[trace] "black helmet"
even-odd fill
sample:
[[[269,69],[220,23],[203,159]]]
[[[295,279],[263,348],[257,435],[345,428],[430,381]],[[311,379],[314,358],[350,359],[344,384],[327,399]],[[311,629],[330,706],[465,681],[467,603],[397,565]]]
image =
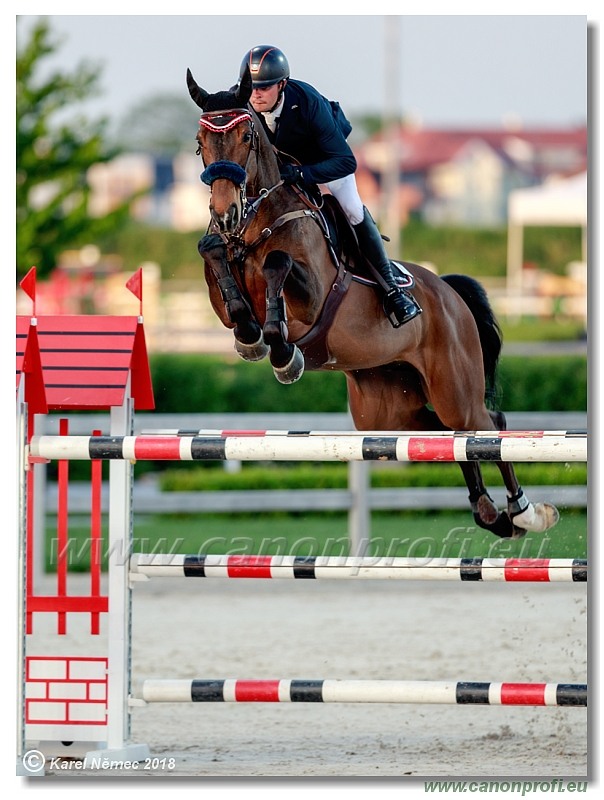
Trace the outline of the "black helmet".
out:
[[[269,45],[261,45],[253,48],[244,56],[240,70],[240,80],[247,64],[249,66],[254,88],[269,86],[277,83],[282,80],[289,78],[290,72],[287,59],[281,50]]]

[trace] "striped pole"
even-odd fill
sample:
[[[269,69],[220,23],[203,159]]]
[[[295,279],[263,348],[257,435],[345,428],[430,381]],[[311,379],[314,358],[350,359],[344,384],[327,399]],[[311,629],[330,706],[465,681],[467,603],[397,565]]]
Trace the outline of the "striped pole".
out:
[[[214,555],[156,554],[134,554],[130,561],[130,573],[152,577],[243,578],[264,579],[373,579],[508,582],[587,582],[587,559],[531,559],[443,558],[421,559],[391,557],[373,558],[369,557]]]
[[[478,461],[561,462],[587,460],[587,436],[583,434],[526,437],[493,432],[489,434],[439,436],[407,434],[388,436],[369,436],[343,433],[336,436],[279,435],[218,437],[182,436],[33,436],[30,445],[30,456],[36,458],[78,460],[165,460],[176,461],[219,460],[261,461],[265,460],[306,461],[380,461],[425,462]]]
[[[213,680],[154,680],[144,680],[142,687],[142,699],[148,703],[167,702],[308,703],[375,703],[550,706],[587,706],[587,684],[463,682],[447,681],[333,680],[241,680],[235,679]]]
[[[298,436],[368,436],[372,437],[395,436],[400,436],[402,431],[351,431],[347,432],[326,430],[289,430],[267,429],[176,429],[144,429],[140,431],[141,435],[209,437],[230,437]],[[573,436],[587,436],[587,429],[571,429],[551,431],[536,430],[494,431],[453,431],[447,430],[426,432],[422,434],[432,438],[439,437],[461,436],[468,437],[476,436],[481,437],[506,436],[538,438],[546,436],[568,437]]]

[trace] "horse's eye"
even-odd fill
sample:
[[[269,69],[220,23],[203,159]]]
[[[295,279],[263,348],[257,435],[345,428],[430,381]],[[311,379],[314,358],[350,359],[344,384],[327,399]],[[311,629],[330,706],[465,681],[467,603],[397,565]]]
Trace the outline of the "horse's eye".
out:
[[[246,143],[252,140],[252,136],[251,132],[248,131],[243,134],[243,142]]]

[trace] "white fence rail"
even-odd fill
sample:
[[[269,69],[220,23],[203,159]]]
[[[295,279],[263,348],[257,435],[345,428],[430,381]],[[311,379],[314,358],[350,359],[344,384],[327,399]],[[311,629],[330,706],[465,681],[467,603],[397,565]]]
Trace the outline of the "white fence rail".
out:
[[[237,414],[229,413],[188,413],[164,414],[155,412],[135,414],[134,434],[144,431],[166,429],[249,429],[341,431],[354,429],[351,417],[346,413],[298,413],[294,412]],[[508,412],[506,416],[509,430],[552,430],[585,429],[588,424],[587,412]],[[36,422],[36,434],[58,434],[59,418],[68,418],[70,435],[89,435],[94,428],[109,434],[109,418],[108,414],[90,413],[67,414],[54,412],[48,416],[39,415]]]
[[[354,507],[376,510],[455,510],[468,508],[468,490],[460,487],[387,488],[358,490],[346,489],[248,490],[233,490],[198,492],[162,492],[155,486],[140,481],[135,484],[133,507],[136,514],[230,513],[278,511],[349,511]],[[528,496],[539,495],[539,502],[548,502],[564,508],[587,508],[587,488],[583,486],[523,486]],[[88,514],[90,510],[90,488],[71,484],[69,495],[69,511],[73,514]],[[56,513],[58,494],[56,485],[48,484],[46,492],[46,513]],[[361,481],[371,465],[367,462],[351,462],[349,469],[349,486],[355,479],[350,472],[361,472]],[[505,505],[505,490],[489,487],[489,492],[498,505]],[[107,512],[109,505],[109,486],[104,484],[102,494],[102,511]]]

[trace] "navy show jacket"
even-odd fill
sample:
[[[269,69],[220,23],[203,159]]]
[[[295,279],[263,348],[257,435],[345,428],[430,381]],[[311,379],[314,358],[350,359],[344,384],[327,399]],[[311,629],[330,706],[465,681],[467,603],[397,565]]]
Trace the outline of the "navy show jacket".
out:
[[[308,183],[322,184],[354,173],[356,169],[356,160],[344,134],[334,118],[334,111],[329,101],[310,85],[301,81],[289,79],[284,90],[284,103],[277,127],[275,135],[270,137],[277,149],[293,157],[302,165],[304,181]]]

